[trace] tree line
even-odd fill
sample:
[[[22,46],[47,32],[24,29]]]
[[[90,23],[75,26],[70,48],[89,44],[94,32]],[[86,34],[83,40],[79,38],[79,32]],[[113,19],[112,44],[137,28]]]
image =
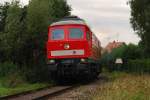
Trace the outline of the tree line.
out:
[[[47,34],[48,26],[54,21],[63,17],[70,15],[71,7],[68,5],[66,0],[30,0],[28,5],[23,6],[19,4],[21,3],[17,0],[13,0],[11,3],[7,2],[4,4],[0,4],[0,63],[10,62],[16,65],[18,69],[22,71],[29,80],[38,80],[42,79],[42,76],[45,70],[47,70],[46,67],[46,46]]]
[[[146,58],[150,58],[150,1],[148,0],[129,0],[129,4],[131,9],[131,16],[130,21],[133,28],[136,33],[141,39],[141,42],[140,40],[139,45],[143,50],[143,57]]]

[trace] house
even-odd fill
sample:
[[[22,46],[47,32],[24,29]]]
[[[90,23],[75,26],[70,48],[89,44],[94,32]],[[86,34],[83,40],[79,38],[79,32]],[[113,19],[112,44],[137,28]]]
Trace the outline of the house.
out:
[[[118,42],[114,41],[109,43],[108,44],[105,48],[105,52],[106,50],[108,53],[113,52],[111,51],[115,48],[121,47],[119,46],[125,45],[125,42],[120,42],[116,41]]]

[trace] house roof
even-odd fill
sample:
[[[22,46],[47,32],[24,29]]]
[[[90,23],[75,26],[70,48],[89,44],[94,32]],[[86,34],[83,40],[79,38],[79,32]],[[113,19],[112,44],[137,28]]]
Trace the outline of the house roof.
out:
[[[125,44],[125,42],[120,42],[112,41],[114,42],[110,42],[105,48],[105,49],[107,52],[111,52],[114,48],[117,48]]]

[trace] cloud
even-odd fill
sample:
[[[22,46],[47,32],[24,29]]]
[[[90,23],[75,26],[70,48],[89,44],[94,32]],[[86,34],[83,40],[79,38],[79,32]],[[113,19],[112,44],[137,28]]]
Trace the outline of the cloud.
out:
[[[104,46],[109,42],[115,40],[123,41],[127,43],[131,43],[130,42],[137,44],[140,39],[138,37],[134,32],[131,27],[130,22],[130,8],[128,4],[127,6],[127,1],[129,0],[67,0],[67,1],[72,8],[72,15],[76,15],[86,20],[86,21],[89,25],[93,31],[95,33],[102,43],[103,47]],[[20,0],[23,5],[27,4],[28,2],[28,0]],[[12,1],[10,0],[1,0],[0,2],[8,1]]]

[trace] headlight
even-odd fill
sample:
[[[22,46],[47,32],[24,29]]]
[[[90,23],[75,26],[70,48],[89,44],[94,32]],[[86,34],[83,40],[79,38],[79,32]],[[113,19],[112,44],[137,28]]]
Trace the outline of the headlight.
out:
[[[51,64],[55,63],[55,60],[49,60],[48,63]]]
[[[70,47],[70,45],[69,44],[65,44],[64,47],[64,49],[69,49]]]
[[[85,62],[86,60],[85,59],[81,59],[81,62]]]

